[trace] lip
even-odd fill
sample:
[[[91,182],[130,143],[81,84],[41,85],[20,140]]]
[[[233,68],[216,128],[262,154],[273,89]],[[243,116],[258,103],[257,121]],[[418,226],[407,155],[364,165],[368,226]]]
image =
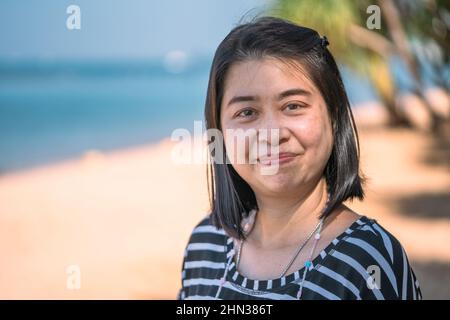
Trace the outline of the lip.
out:
[[[288,152],[284,152],[280,153],[275,156],[264,156],[259,158],[258,161],[261,165],[269,166],[272,165],[277,164],[279,165],[288,163],[294,160],[298,155],[299,154]]]

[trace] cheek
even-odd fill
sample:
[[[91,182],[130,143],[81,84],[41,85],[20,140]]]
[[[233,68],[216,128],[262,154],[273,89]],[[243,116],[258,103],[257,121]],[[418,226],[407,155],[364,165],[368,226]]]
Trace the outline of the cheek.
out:
[[[246,154],[247,144],[245,141],[241,141],[238,137],[232,134],[224,134],[224,141],[227,157],[233,166],[237,164],[244,164],[247,159]]]
[[[228,159],[233,164],[255,164],[256,159],[255,156],[256,152],[257,136],[257,130],[253,128],[246,129],[230,127],[227,127],[224,131],[224,142]]]
[[[249,134],[244,137],[237,135],[239,134],[234,135],[229,133],[224,133],[224,142],[227,156],[228,160],[232,165],[234,169],[238,174],[242,178],[251,185],[255,182],[256,176],[255,172],[256,164],[256,159],[254,159],[254,156],[250,156],[250,145],[254,146],[256,139],[256,134]],[[228,127],[228,129],[234,129],[229,127]]]
[[[305,153],[313,157],[321,156],[325,158],[330,151],[333,143],[333,138],[331,125],[328,121],[328,118],[324,118],[315,116],[313,116],[297,121],[292,125],[291,130],[301,145],[304,149]],[[318,159],[312,159],[316,161]]]

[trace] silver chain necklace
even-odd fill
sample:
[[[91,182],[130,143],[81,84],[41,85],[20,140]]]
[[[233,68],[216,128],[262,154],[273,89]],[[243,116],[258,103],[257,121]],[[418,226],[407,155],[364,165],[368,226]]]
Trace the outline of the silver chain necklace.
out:
[[[325,217],[321,218],[319,222],[312,232],[309,235],[302,243],[297,250],[287,265],[283,270],[283,271],[279,277],[279,278],[283,277],[292,265],[301,251],[311,238],[317,231],[317,230],[322,229],[323,223],[325,219]],[[237,255],[236,268],[237,269],[239,265],[244,240],[241,240],[240,243]],[[329,200],[329,196],[326,203],[326,204],[322,212],[323,213],[326,209],[328,205]]]

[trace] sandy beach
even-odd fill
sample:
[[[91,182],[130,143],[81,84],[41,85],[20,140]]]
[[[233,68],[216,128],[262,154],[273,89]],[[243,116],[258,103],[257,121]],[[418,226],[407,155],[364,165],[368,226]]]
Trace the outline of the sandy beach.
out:
[[[156,144],[103,153],[92,151],[77,159],[12,173],[5,173],[0,176],[0,299],[174,299],[180,286],[180,274],[183,251],[193,226],[207,214],[209,205],[206,184],[206,170],[203,164],[181,165],[171,162],[171,153],[175,143],[167,139]],[[436,141],[426,134],[403,129],[385,129],[380,124],[383,120],[383,112],[375,106],[358,110],[355,114],[360,135],[362,171],[369,177],[365,201],[347,204],[359,213],[376,219],[397,237],[404,246],[420,281],[424,298],[450,298],[450,217],[450,141]],[[67,286],[71,265],[80,270],[80,289]]]

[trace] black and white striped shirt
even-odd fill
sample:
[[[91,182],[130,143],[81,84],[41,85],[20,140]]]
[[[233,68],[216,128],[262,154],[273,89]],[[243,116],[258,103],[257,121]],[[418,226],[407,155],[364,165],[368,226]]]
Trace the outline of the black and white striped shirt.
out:
[[[334,240],[314,258],[305,278],[301,299],[379,299],[422,299],[420,287],[403,248],[397,239],[372,219],[362,216]],[[178,294],[177,299],[215,299],[223,275],[226,280],[219,293],[218,299],[276,299],[289,300],[296,299],[303,273],[303,268],[280,278],[268,280],[255,280],[247,278],[239,273],[233,260],[234,250],[234,241],[223,231],[212,226],[209,214],[194,228],[185,251],[182,268],[182,287]],[[227,261],[231,262],[226,271]]]

